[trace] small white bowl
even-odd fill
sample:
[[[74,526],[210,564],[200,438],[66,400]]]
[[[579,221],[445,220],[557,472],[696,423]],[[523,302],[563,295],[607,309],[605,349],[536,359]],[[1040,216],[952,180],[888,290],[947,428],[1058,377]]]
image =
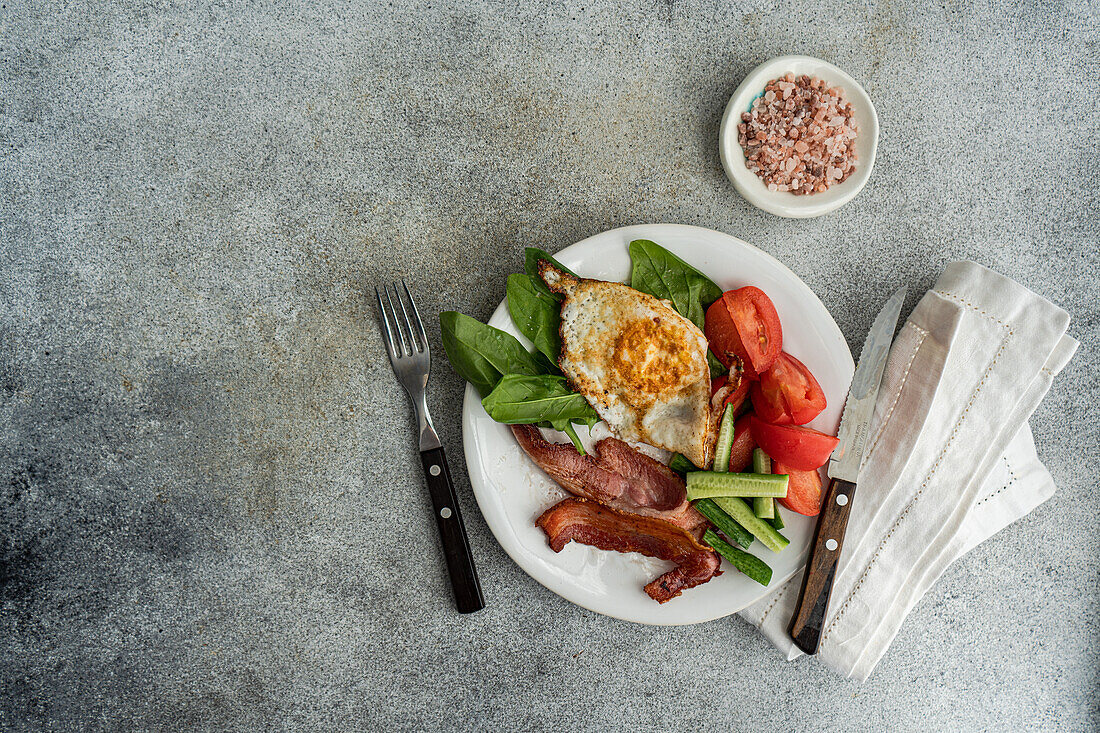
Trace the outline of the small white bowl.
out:
[[[719,138],[720,153],[725,172],[739,193],[753,205],[778,216],[792,218],[808,218],[822,215],[838,209],[857,195],[869,179],[875,160],[879,132],[877,114],[869,96],[853,78],[833,64],[809,56],[791,55],[772,59],[758,66],[749,73],[731,97],[723,115]],[[746,167],[746,157],[738,139],[738,125],[741,121],[741,114],[750,110],[753,100],[762,94],[766,83],[788,73],[819,78],[831,86],[841,87],[852,106],[857,127],[855,171],[842,183],[833,185],[825,192],[803,195],[768,190],[762,179]]]

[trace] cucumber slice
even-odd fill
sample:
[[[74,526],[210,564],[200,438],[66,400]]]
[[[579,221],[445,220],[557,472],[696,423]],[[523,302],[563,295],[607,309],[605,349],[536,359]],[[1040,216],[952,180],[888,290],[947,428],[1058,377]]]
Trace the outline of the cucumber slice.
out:
[[[718,506],[713,500],[703,499],[694,503],[694,507],[717,527],[717,529],[741,547],[747,548],[753,543],[753,535],[722,510]]]
[[[729,471],[730,455],[734,438],[734,428],[736,419],[732,405],[726,405],[720,426],[715,448],[715,454],[713,468],[715,472],[724,473]]]
[[[674,453],[668,465],[670,469],[678,473],[685,474],[689,472],[701,470],[688,459],[680,453]]]
[[[771,474],[771,459],[761,448],[755,448],[753,452],[753,472],[761,474]]]
[[[756,517],[746,502],[739,498],[731,497],[720,497],[713,500],[720,508],[751,533],[767,547],[777,553],[789,545],[789,541],[764,520]]]
[[[768,519],[774,518],[775,513],[775,502],[773,498],[769,497],[755,497],[753,503],[754,514],[758,517]],[[755,448],[753,452],[753,472],[760,474],[771,474],[771,461],[767,454],[760,448]]]
[[[785,524],[782,520],[778,505],[774,506],[774,517],[767,520],[776,530],[784,529]]]
[[[770,475],[747,473],[720,473],[699,471],[686,474],[687,496],[689,500],[720,497],[754,497],[758,496],[785,497],[788,489],[788,475]]]
[[[755,556],[734,547],[725,542],[712,530],[708,529],[703,536],[703,541],[709,545],[738,570],[751,579],[765,586],[769,585],[772,575],[772,569],[766,563]]]
[[[764,519],[773,519],[775,511],[775,500],[771,497],[753,497],[753,509],[755,516]]]

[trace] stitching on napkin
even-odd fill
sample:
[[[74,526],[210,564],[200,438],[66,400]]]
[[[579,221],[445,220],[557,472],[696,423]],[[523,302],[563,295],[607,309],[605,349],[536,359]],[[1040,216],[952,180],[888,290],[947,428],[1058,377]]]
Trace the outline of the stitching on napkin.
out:
[[[972,394],[965,408],[956,421],[940,454],[919,488],[899,515],[891,528],[883,538],[871,559],[823,635],[821,641],[822,646],[827,640],[832,631],[843,617],[855,596],[866,580],[870,571],[877,561],[886,545],[905,520],[934,476],[957,436],[961,425],[968,415],[970,409],[984,387],[989,377],[1014,334],[1013,330],[997,319],[972,306],[974,310],[1001,324],[1007,332],[999,348]]]
[[[776,605],[778,601],[786,592],[790,584],[788,583],[783,586],[775,596],[762,615],[759,623],[758,628],[762,627],[767,617]]]
[[[988,495],[979,501],[976,506],[980,506],[1001,493],[1008,488],[1014,485],[1017,481],[1018,477],[1012,468],[1006,455],[1001,457],[1010,476],[1010,480],[1004,484],[1001,488]]]
[[[938,290],[932,292],[955,301],[965,306],[1000,325],[1011,333],[1012,329],[1007,323],[997,318],[985,310],[980,308],[969,301],[951,292]]]
[[[920,333],[920,337],[915,346],[901,377],[891,405],[883,419],[882,423],[874,438],[870,447],[864,457],[861,467],[867,462],[875,451],[881,439],[884,434],[897,405],[913,363],[918,352],[929,332],[908,320],[903,327],[910,327]]]

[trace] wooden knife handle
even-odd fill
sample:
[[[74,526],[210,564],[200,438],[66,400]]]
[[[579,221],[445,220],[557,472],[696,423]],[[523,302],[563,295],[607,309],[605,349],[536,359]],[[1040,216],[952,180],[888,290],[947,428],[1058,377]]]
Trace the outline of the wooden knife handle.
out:
[[[797,647],[807,654],[815,654],[819,646],[836,572],[843,546],[844,536],[857,484],[841,479],[832,479],[825,496],[804,576],[798,603],[789,630]]]
[[[443,449],[441,447],[420,452],[421,458],[433,506],[458,611],[462,613],[471,613],[483,608],[485,603],[466,533],[453,484]]]

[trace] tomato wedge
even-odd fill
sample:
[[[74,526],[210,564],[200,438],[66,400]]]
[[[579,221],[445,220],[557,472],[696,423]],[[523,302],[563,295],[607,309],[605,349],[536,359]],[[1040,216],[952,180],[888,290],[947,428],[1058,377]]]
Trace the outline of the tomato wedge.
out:
[[[829,459],[838,442],[837,438],[806,427],[790,425],[772,425],[752,415],[751,424],[752,436],[760,447],[775,461],[798,470],[813,470],[825,464]]]
[[[770,369],[760,375],[759,381],[753,384],[751,393],[754,410],[763,421],[778,425],[789,424],[802,425],[808,423],[824,410],[827,404],[823,390],[807,367],[792,355],[782,352]]]
[[[743,380],[755,380],[757,376],[750,363],[743,358],[744,350],[738,333],[730,316],[723,297],[714,302],[705,312],[704,333],[708,340],[711,350],[722,364],[731,370],[743,364]]]
[[[748,286],[736,290],[728,291],[706,311],[704,330],[712,350],[720,361],[729,368],[735,356],[743,362],[745,376],[749,379],[755,379],[761,373],[769,369],[778,357],[782,347],[782,330],[779,318],[773,303],[763,291],[753,286]]]
[[[773,461],[772,468],[774,474],[785,474],[789,475],[787,497],[776,499],[781,505],[792,511],[808,516],[815,516],[820,513],[822,498],[822,483],[821,478],[817,470],[804,471],[788,467],[781,463]]]
[[[753,451],[756,445],[751,428],[751,414],[746,414],[736,421],[734,428],[734,438],[730,455],[729,472],[743,472],[752,462]]]

